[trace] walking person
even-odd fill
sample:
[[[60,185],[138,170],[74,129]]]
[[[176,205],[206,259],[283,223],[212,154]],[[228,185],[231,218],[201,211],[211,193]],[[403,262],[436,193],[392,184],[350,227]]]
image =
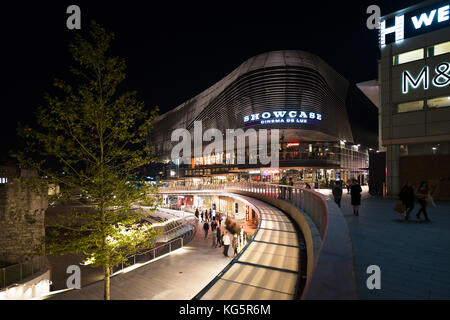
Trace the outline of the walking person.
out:
[[[195,216],[198,220],[199,218],[199,212],[198,208],[196,208],[195,212]]]
[[[230,244],[230,238],[227,231],[226,230],[223,236],[223,240],[224,252],[223,252],[225,257],[228,257],[228,252]]]
[[[359,216],[359,212],[358,210],[361,203],[361,195],[362,189],[357,180],[355,179],[352,184],[350,188],[351,198],[351,204],[353,207],[354,208],[353,212],[355,216]]]
[[[415,197],[414,187],[407,182],[406,183],[402,188],[399,194],[399,196],[400,200],[405,207],[406,209],[405,216],[405,220],[408,221],[410,212],[414,209]]]
[[[423,181],[419,186],[417,192],[417,199],[420,206],[420,209],[416,215],[417,219],[420,219],[420,214],[423,213],[425,218],[425,221],[430,222],[430,220],[428,217],[426,209],[427,205],[427,202],[430,196],[430,191],[428,185],[426,181]]]
[[[347,180],[346,186],[347,190],[347,194],[349,194],[351,190],[351,184],[350,180]]]
[[[214,228],[213,230],[212,228],[212,246],[215,248],[217,248],[217,235],[218,229]]]
[[[204,214],[202,210],[201,213],[201,223],[204,219]]]
[[[217,229],[217,238],[218,246],[221,247],[222,245],[221,236],[222,236],[221,232],[222,234],[221,230],[220,225]]]
[[[208,233],[210,226],[209,228],[209,223],[206,221],[205,220],[203,227],[205,234],[205,240],[207,237]]]
[[[215,220],[214,219],[211,223],[211,231],[213,231],[217,228],[217,224]]]
[[[237,256],[238,252],[238,236],[235,234],[233,237],[233,241],[232,246],[234,250],[234,256]]]
[[[342,193],[341,181],[337,181],[334,185],[333,190],[332,188],[332,193],[334,197],[334,199],[339,208],[341,207],[341,203],[342,195],[343,191]]]

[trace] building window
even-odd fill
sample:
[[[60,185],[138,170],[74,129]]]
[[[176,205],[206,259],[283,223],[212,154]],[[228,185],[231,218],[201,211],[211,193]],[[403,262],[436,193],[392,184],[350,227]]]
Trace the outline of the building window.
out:
[[[424,106],[424,101],[422,100],[418,100],[420,101],[415,101],[404,103],[398,104],[398,113],[408,112],[413,111],[422,110]]]
[[[450,96],[444,96],[446,97],[441,97],[427,100],[427,104],[429,108],[435,108],[446,107],[450,106]]]
[[[417,49],[419,50],[415,50],[403,53],[393,56],[393,65],[397,65],[413,61],[419,60],[424,58],[424,50],[422,49]]]
[[[431,57],[436,56],[450,52],[450,41],[442,43],[441,43],[427,48],[427,57]]]

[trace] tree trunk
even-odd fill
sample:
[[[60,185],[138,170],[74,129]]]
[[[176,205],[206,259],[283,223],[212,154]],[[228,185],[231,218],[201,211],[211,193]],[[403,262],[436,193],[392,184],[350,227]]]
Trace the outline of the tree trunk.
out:
[[[104,266],[104,300],[110,300],[110,270],[109,266]]]

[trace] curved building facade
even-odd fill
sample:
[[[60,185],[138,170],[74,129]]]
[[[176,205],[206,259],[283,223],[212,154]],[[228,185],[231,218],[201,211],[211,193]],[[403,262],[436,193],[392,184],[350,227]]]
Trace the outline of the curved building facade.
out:
[[[294,170],[315,169],[313,180],[317,175],[317,169],[325,168],[360,171],[367,167],[366,151],[359,147],[357,151],[351,145],[376,143],[376,125],[373,142],[356,142],[348,114],[348,95],[349,83],[319,57],[303,51],[275,51],[258,55],[246,61],[223,79],[203,92],[172,110],[160,116],[149,136],[149,143],[160,160],[169,160],[172,147],[177,143],[171,141],[171,134],[175,129],[184,128],[193,133],[194,121],[202,121],[203,129],[216,128],[223,132],[227,129],[280,129],[280,167]],[[226,172],[256,172],[259,166],[243,165],[226,168],[221,158],[212,162],[205,159],[195,159],[190,167],[183,172],[176,171],[172,176],[214,176],[214,170],[196,172],[204,168],[217,167],[217,175]],[[347,163],[346,155],[361,163]],[[373,114],[375,107],[367,103],[367,107]],[[261,172],[258,179],[263,179]],[[332,174],[336,179],[336,171]]]

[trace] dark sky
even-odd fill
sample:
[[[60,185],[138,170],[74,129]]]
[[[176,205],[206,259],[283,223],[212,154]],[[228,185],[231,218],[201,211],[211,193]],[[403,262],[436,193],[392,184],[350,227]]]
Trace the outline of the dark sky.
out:
[[[82,30],[86,30],[90,20],[95,20],[117,35],[111,53],[126,58],[128,69],[124,89],[137,90],[140,98],[150,108],[157,105],[163,112],[171,109],[217,82],[247,59],[260,53],[274,50],[289,49],[305,50],[318,55],[353,84],[376,78],[379,52],[377,44],[377,32],[366,28],[366,8],[372,4],[380,5],[382,15],[416,4],[420,1],[311,1],[293,1],[249,2],[211,1],[207,2],[189,1],[178,2],[134,1],[109,2],[94,1],[20,2],[15,5],[2,5],[2,41],[4,90],[7,98],[3,102],[0,146],[3,153],[17,145],[16,128],[17,121],[28,122],[33,121],[33,110],[43,103],[43,95],[52,89],[52,80],[56,77],[65,78],[71,62],[67,47],[76,32],[66,29],[66,7],[71,4],[79,4],[82,12]]]

